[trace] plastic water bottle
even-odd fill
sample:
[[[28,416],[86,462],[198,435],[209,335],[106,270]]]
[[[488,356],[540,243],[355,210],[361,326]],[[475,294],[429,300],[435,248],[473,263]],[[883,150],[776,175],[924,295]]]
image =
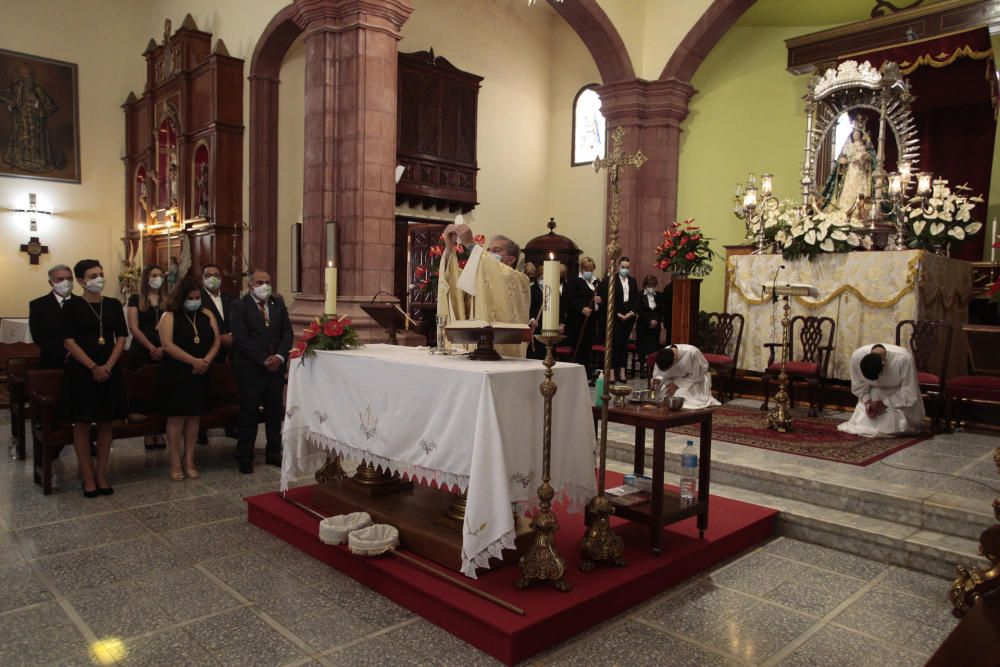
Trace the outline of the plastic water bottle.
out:
[[[596,392],[595,405],[600,408],[603,405],[602,400],[602,396],[604,392],[604,386],[605,382],[603,374],[602,370],[595,382],[595,388]]]
[[[686,446],[681,454],[680,496],[682,505],[690,505],[697,501],[698,456],[692,440],[688,440]]]

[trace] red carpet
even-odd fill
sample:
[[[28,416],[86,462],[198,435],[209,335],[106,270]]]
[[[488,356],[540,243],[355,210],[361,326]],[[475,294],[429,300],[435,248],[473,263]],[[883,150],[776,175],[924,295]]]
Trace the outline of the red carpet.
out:
[[[929,433],[914,437],[893,437],[865,438],[837,431],[837,426],[842,420],[820,416],[811,418],[806,416],[807,409],[793,409],[793,430],[784,434],[766,428],[766,413],[754,407],[728,406],[717,409],[713,421],[713,439],[726,442],[786,453],[861,466],[866,466],[885,457],[931,437]],[[694,425],[667,429],[673,432],[694,436],[698,436],[698,426]]]
[[[777,512],[771,509],[712,496],[709,527],[704,540],[699,540],[694,518],[666,527],[662,543],[663,554],[656,559],[648,549],[648,528],[616,520],[617,532],[625,539],[628,568],[601,567],[589,574],[580,573],[576,546],[583,533],[582,515],[557,511],[560,523],[556,546],[568,565],[567,581],[574,587],[568,594],[540,584],[521,592],[512,586],[520,571],[516,565],[481,574],[478,580],[466,580],[480,589],[526,610],[526,616],[519,616],[392,557],[363,558],[352,555],[345,546],[327,546],[318,540],[318,519],[281,500],[276,492],[247,498],[249,521],[407,608],[508,665],[517,663],[632,607],[771,536]],[[307,505],[311,500],[311,486],[290,490],[289,496]],[[620,484],[620,476],[609,472],[609,485]]]

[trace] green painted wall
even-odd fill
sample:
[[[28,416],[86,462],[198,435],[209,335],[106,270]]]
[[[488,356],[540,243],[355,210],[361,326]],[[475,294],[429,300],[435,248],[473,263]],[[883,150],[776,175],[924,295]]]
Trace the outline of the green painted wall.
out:
[[[775,174],[775,195],[798,200],[805,133],[805,117],[802,101],[808,78],[794,76],[785,70],[786,58],[785,39],[820,29],[804,27],[736,27],[726,33],[699,68],[692,82],[697,91],[691,102],[691,112],[683,127],[679,175],[678,218],[694,217],[713,241],[713,248],[720,253],[713,270],[702,285],[701,302],[703,310],[723,310],[724,244],[737,244],[743,239],[744,225],[732,213],[735,184],[745,182],[748,172]]]

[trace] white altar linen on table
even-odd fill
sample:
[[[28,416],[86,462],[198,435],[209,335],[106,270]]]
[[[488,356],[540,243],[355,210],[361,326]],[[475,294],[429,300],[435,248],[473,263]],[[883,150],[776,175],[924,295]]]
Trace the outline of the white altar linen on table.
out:
[[[541,479],[543,400],[538,387],[544,379],[544,367],[539,360],[506,359],[496,362],[472,361],[466,358],[430,355],[426,349],[374,344],[358,350],[319,353],[291,364],[283,432],[282,490],[293,476],[318,470],[331,450],[349,459],[364,460],[421,481],[433,481],[446,487],[457,486],[468,492],[463,536],[462,573],[474,578],[476,568],[488,567],[489,558],[499,556],[502,549],[514,549],[513,502],[533,507]],[[587,379],[582,365],[559,363],[553,368],[557,391],[553,399],[551,475],[557,501],[564,498],[575,511],[595,495],[595,441]]]
[[[769,295],[762,295],[762,285],[772,285],[780,265],[787,267],[778,274],[778,285],[801,283],[817,287],[819,297],[791,297],[791,315],[829,316],[836,322],[833,354],[828,369],[828,378],[850,379],[849,361],[854,350],[866,344],[895,342],[895,327],[899,321],[909,319],[945,320],[952,323],[954,332],[948,367],[948,376],[962,375],[966,366],[967,343],[959,327],[967,321],[967,307],[972,295],[971,264],[918,250],[822,254],[812,260],[785,261],[780,255],[746,255],[730,257],[727,268],[729,287],[727,312],[742,314],[745,320],[740,368],[762,372],[767,365],[768,352],[763,343],[781,341],[781,304],[773,305]],[[797,353],[801,347],[798,340],[793,340],[793,351]],[[937,367],[936,357],[931,361]]]
[[[32,343],[33,341],[29,327],[29,320],[26,318],[4,318],[0,323],[0,343]]]

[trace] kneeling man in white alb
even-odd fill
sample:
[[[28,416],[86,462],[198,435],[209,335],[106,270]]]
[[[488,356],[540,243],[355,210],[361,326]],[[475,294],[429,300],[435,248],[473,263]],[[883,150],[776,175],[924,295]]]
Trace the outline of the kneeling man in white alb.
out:
[[[719,401],[713,398],[711,391],[711,379],[708,362],[698,348],[687,344],[675,344],[661,350],[657,354],[652,378],[653,388],[657,390],[659,397],[672,396],[683,397],[685,400],[682,409],[701,409],[720,405]]]
[[[874,344],[863,346],[853,353],[850,361],[851,391],[859,399],[851,419],[837,426],[839,431],[871,437],[920,433],[925,413],[914,361],[910,351],[895,345]]]

